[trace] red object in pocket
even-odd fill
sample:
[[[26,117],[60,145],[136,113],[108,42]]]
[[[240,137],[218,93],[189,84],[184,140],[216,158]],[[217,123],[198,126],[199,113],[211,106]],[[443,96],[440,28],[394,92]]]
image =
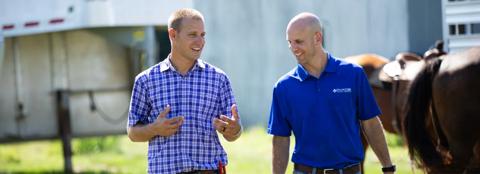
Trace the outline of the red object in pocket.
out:
[[[218,174],[226,174],[226,170],[225,165],[224,166],[221,160],[218,162]]]

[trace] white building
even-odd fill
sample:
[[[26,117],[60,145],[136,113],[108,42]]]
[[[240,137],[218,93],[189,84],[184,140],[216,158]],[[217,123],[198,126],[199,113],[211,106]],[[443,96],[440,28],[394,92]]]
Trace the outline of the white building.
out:
[[[480,0],[443,0],[442,4],[443,10],[443,16],[444,20],[443,29],[443,37],[446,42],[446,49],[450,52],[456,52],[475,46],[480,46]]]

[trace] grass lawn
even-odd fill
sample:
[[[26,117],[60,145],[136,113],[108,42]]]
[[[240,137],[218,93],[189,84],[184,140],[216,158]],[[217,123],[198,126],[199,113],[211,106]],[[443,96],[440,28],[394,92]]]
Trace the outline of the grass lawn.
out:
[[[127,136],[113,136],[97,138],[88,138],[74,139],[72,143],[74,154],[73,161],[74,171],[77,173],[146,173],[146,163],[147,143],[133,143],[129,141]],[[58,139],[54,141],[39,141],[8,144],[0,144],[0,173],[62,173],[63,169],[63,161],[61,143]],[[234,142],[222,142],[229,156],[229,164],[226,171],[230,174],[266,174],[271,172],[271,136],[266,134],[264,128],[251,128],[244,133],[240,139]],[[403,174],[412,173],[409,162],[407,150],[397,143],[398,138],[390,134],[387,138],[389,143],[389,147],[394,163],[397,164],[397,174]],[[374,154],[369,150],[366,156],[366,174],[373,174],[380,173],[380,165]],[[292,173],[292,164],[288,165],[287,173]],[[418,168],[414,173],[422,173]]]

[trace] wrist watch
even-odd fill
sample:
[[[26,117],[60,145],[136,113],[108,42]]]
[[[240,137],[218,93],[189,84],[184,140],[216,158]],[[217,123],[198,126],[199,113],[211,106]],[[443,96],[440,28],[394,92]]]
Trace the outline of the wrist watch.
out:
[[[394,165],[393,165],[386,167],[382,167],[382,172],[395,172],[396,170],[396,166]]]

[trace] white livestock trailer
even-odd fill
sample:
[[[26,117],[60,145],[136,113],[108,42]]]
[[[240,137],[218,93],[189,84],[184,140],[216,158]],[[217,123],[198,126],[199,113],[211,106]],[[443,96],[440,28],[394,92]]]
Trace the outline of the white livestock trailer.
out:
[[[450,52],[457,52],[475,46],[480,46],[480,0],[443,0],[442,4],[443,10],[443,37],[446,43],[445,48]]]
[[[168,37],[164,36],[168,17],[171,12],[179,8],[193,6],[190,0],[171,1],[167,0],[132,0],[41,0],[18,0],[12,1],[2,0],[0,6],[0,143],[39,139],[61,138],[63,142],[66,172],[72,172],[70,141],[72,137],[105,135],[125,133],[127,115],[133,78],[142,68],[155,64],[159,53],[169,53]]]

